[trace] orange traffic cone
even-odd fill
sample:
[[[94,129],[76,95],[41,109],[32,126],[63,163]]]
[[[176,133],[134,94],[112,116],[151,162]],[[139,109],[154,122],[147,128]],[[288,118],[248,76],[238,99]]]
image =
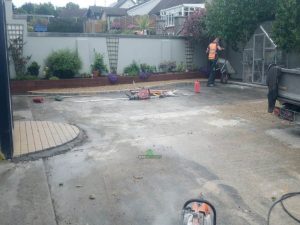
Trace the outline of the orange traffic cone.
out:
[[[195,93],[200,93],[201,86],[199,80],[196,80],[194,83],[194,89]]]

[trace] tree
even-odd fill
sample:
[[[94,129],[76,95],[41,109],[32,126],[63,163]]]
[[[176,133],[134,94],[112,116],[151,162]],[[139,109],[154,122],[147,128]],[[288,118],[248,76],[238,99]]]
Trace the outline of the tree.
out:
[[[184,24],[183,29],[183,34],[186,36],[191,36],[194,41],[204,41],[206,42],[208,38],[206,26],[205,22],[206,18],[206,11],[203,9],[198,9],[200,10],[196,10],[193,14],[189,15]]]
[[[49,2],[50,3],[45,3],[37,5],[35,12],[35,14],[48,15],[56,15],[56,11],[54,6]]]
[[[28,14],[33,14],[35,13],[35,9],[36,5],[32,3],[26,3],[22,5],[18,10],[20,12],[22,12]]]
[[[235,49],[238,49],[238,44],[240,43],[245,44],[250,38],[259,24],[267,20],[274,18],[275,12],[275,5],[274,0],[215,0],[207,6],[207,15],[206,24],[208,32],[211,37],[219,37],[223,39]]]
[[[80,8],[79,5],[72,2],[70,2],[66,4],[66,9],[71,9],[69,10],[75,9],[79,9]]]
[[[16,13],[17,8],[16,7],[12,2],[12,7],[13,13]]]
[[[277,0],[276,20],[275,20],[273,28],[274,35],[274,39],[278,46],[287,52],[300,50],[300,0]]]

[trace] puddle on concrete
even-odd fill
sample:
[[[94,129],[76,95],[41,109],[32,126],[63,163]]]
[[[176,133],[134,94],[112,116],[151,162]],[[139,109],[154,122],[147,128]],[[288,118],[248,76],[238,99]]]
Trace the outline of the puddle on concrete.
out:
[[[92,150],[87,153],[87,158],[92,159],[98,161],[105,160],[113,154],[115,154],[117,151],[117,149],[113,147],[113,148],[109,149],[111,150],[106,151]]]
[[[268,130],[267,129],[266,134],[272,137],[289,146],[290,148],[295,149],[300,149],[300,128],[298,127],[292,127],[294,128],[282,129],[276,129]]]
[[[242,122],[240,120],[236,120],[230,119],[232,120],[218,119],[214,119],[216,120],[211,120],[207,122],[209,124],[213,126],[215,126],[219,128],[229,127],[233,127],[238,125]]]

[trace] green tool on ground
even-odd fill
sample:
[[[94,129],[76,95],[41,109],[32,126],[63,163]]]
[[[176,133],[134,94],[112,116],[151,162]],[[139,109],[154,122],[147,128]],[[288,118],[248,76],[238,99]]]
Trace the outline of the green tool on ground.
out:
[[[54,100],[55,98],[55,101],[61,101],[65,98],[62,96],[58,96],[60,95],[56,96],[55,96]]]

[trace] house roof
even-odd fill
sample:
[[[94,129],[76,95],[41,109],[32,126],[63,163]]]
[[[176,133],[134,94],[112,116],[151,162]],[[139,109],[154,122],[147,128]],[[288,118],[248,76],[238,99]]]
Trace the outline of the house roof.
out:
[[[122,8],[108,7],[91,6],[89,8],[89,12],[93,14],[99,14],[100,16],[104,13],[108,16],[123,16],[127,15],[127,10]]]
[[[118,0],[118,2],[112,6],[115,8],[120,8],[123,4],[127,2],[129,0]],[[136,3],[132,0],[129,1],[133,2],[134,4]]]
[[[80,18],[84,17],[87,11],[87,9],[67,9],[65,8],[59,13],[58,17],[65,18]]]
[[[128,10],[134,9],[135,8],[140,7],[146,4],[148,4],[148,2],[152,1],[150,0],[145,0],[145,1],[141,3],[137,3],[137,4],[127,9]]]
[[[187,4],[198,4],[205,3],[205,0],[161,0],[149,13],[149,15],[153,15],[154,14],[159,15],[160,11],[160,10],[170,8],[178,5]]]
[[[127,15],[127,9],[120,8],[110,7],[103,7],[103,12],[105,12],[107,16],[123,16]]]

